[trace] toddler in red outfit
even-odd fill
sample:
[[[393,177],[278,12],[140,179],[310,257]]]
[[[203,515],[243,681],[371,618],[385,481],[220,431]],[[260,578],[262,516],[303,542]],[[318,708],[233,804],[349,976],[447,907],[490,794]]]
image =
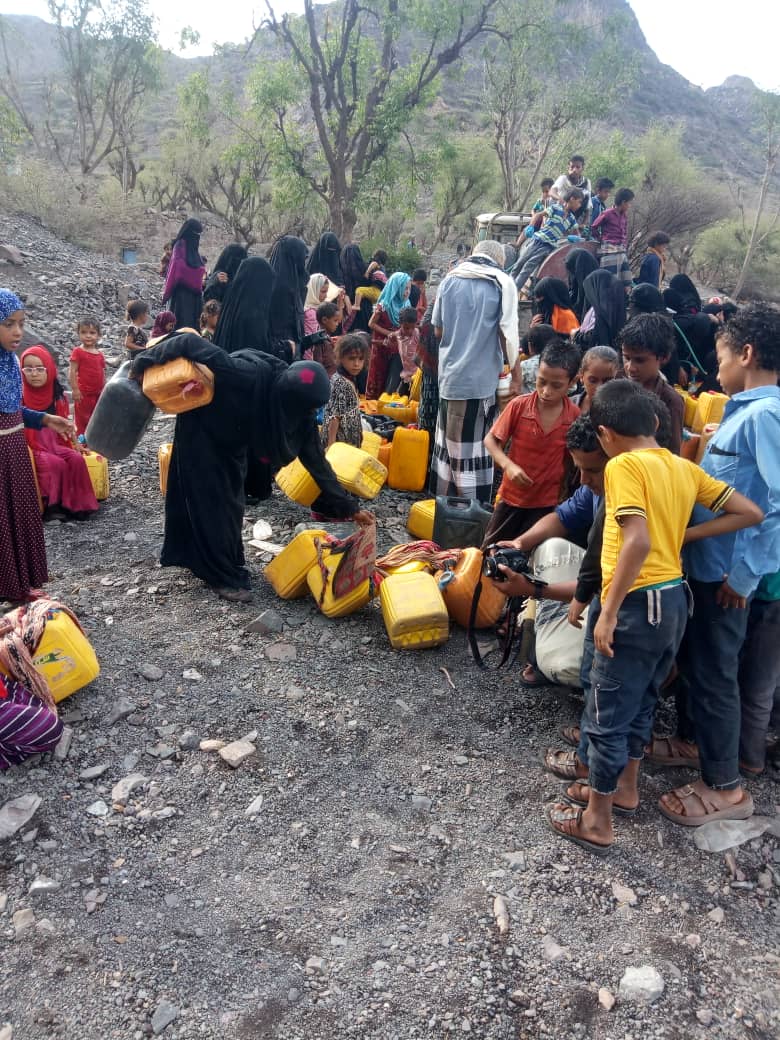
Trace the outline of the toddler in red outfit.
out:
[[[85,317],[78,323],[77,330],[80,342],[74,349],[70,358],[69,379],[73,396],[76,431],[78,435],[83,434],[94,410],[105,383],[105,359],[97,345],[101,334],[99,322],[95,318]]]

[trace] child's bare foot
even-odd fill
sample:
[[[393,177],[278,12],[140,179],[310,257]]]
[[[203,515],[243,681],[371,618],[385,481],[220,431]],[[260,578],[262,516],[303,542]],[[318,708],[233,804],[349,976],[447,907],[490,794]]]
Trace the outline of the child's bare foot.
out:
[[[627,816],[635,815],[639,802],[638,791],[622,790],[618,784],[618,789],[613,798],[612,809],[616,815]],[[566,789],[565,798],[572,804],[583,808],[587,808],[591,791],[590,785],[576,780]]]

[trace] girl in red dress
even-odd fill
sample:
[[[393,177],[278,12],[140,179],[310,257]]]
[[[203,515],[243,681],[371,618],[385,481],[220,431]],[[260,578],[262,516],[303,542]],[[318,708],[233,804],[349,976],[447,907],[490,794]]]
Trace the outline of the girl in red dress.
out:
[[[26,429],[25,436],[33,454],[42,498],[48,511],[59,508],[79,519],[85,519],[99,508],[83,455],[52,429]],[[20,356],[23,379],[22,398],[24,406],[36,411],[69,418],[68,403],[58,379],[54,361],[44,346],[38,345],[28,349]]]
[[[82,319],[77,326],[80,343],[72,352],[70,360],[69,379],[73,395],[76,429],[78,436],[84,433],[105,384],[105,360],[97,344],[101,334],[99,322],[92,317]]]

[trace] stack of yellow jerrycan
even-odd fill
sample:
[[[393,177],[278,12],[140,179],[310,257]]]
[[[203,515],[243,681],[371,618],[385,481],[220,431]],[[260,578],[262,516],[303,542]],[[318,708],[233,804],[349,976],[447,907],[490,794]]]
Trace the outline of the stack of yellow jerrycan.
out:
[[[186,358],[180,357],[160,365],[151,365],[144,373],[142,388],[144,393],[155,405],[168,414],[179,414],[208,404],[214,399],[214,375],[206,366],[197,364]]]
[[[410,401],[408,395],[390,394],[384,393],[378,398],[377,414],[385,416],[404,425],[416,423],[419,409],[418,401]]]
[[[101,671],[93,648],[76,623],[63,611],[54,607],[48,614],[44,631],[32,655],[33,663],[36,669],[45,679],[56,703],[63,700],[95,679]],[[16,628],[20,612],[26,608],[17,608],[6,616]]]
[[[396,649],[421,649],[438,646],[447,641],[449,634],[449,618],[444,600],[434,577],[428,573],[419,571],[392,574],[383,580],[380,587],[380,600],[383,619],[392,646]]]
[[[264,573],[277,595],[283,599],[295,599],[306,595],[308,591],[307,576],[309,571],[317,565],[317,552],[315,544],[315,538],[327,539],[325,530],[304,530],[295,536],[289,544],[266,566]]]
[[[161,494],[165,496],[167,489],[167,484],[173,445],[171,441],[160,445],[158,449],[159,485]]]
[[[382,463],[367,452],[344,443],[336,442],[326,451],[326,457],[342,487],[350,493],[367,500],[374,499],[387,479],[387,469]],[[296,459],[277,473],[275,479],[277,484],[287,497],[305,507],[310,507],[321,493],[319,487],[300,461]]]
[[[83,455],[91,481],[95,497],[99,502],[108,498],[110,489],[108,466],[107,459],[103,456],[91,451],[87,451]]]

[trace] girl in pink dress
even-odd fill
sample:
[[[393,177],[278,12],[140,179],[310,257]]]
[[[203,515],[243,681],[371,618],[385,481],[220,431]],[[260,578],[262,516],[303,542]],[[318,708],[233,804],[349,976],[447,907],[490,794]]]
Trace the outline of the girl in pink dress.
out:
[[[44,427],[40,429],[25,429],[25,436],[33,454],[41,495],[47,512],[63,511],[78,519],[85,519],[99,508],[84,457],[53,429]],[[57,377],[57,369],[46,347],[39,345],[28,349],[21,355],[23,406],[36,411],[69,418],[68,403]]]

